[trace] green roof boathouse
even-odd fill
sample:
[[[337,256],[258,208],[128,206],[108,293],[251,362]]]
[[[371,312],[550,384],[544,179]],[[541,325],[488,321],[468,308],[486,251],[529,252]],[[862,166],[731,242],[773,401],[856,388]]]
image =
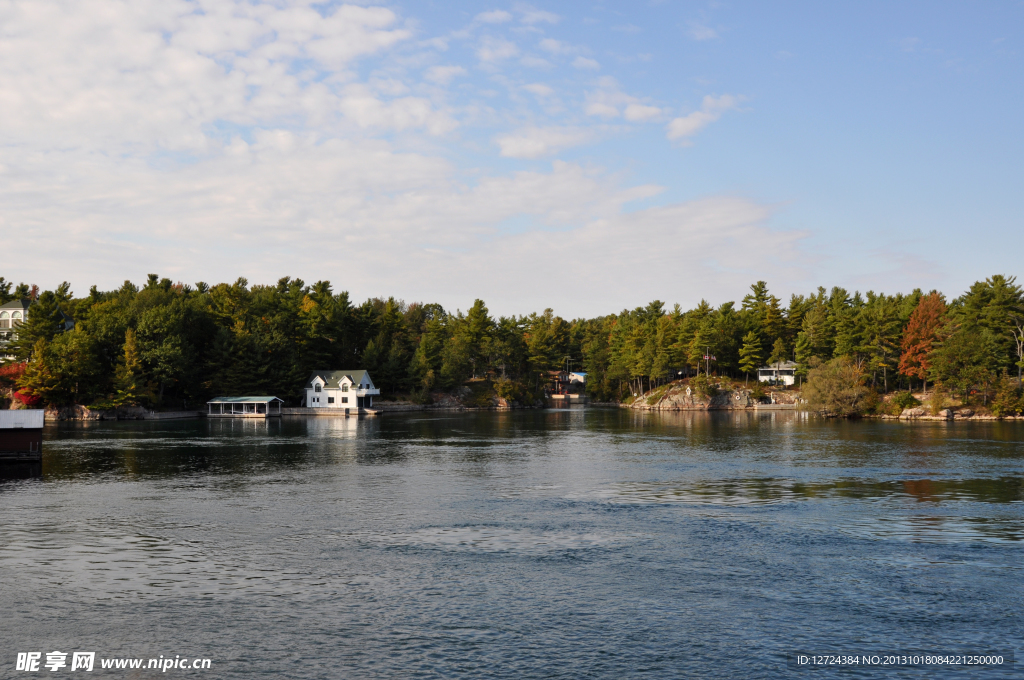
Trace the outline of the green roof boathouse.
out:
[[[223,417],[244,418],[264,418],[281,416],[281,407],[283,400],[273,396],[248,396],[244,397],[218,397],[208,401],[208,417],[215,418]]]

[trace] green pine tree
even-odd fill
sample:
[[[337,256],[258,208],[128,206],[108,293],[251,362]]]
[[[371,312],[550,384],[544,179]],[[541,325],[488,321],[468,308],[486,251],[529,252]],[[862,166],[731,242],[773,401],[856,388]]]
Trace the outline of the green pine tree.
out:
[[[787,360],[789,355],[785,343],[781,337],[775,339],[769,359],[769,363],[773,364]]]
[[[740,358],[739,369],[745,373],[745,385],[750,372],[756,371],[763,364],[763,358],[761,340],[756,331],[750,331],[743,337],[743,345],[739,352]]]
[[[795,352],[795,359],[797,364],[796,375],[802,379],[806,378],[808,372],[811,357],[814,356],[813,348],[806,332],[801,331],[796,335]]]
[[[143,383],[143,366],[139,353],[135,333],[132,329],[128,329],[125,334],[125,341],[122,355],[115,370],[115,378],[114,385],[116,392],[112,401],[115,406],[138,405],[145,390]]]

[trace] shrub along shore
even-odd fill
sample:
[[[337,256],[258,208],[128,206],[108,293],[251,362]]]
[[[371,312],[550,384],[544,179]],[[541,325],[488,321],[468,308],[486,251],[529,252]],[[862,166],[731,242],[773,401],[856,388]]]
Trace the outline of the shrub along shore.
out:
[[[101,410],[135,406],[166,410],[198,408],[212,395],[274,394],[295,405],[312,370],[345,367],[368,369],[385,397],[426,404],[472,386],[475,401],[526,405],[538,403],[555,370],[587,372],[586,392],[593,402],[620,403],[643,397],[674,382],[680,371],[697,374],[686,381],[695,391],[713,385],[748,383],[761,365],[794,360],[801,395],[811,408],[835,415],[896,415],[917,407],[935,416],[949,408],[999,417],[1024,414],[1021,377],[1024,360],[1024,293],[1013,277],[993,275],[950,301],[937,291],[893,295],[820,288],[808,295],[792,295],[786,306],[759,281],[741,301],[713,305],[705,300],[689,311],[656,300],[643,307],[589,319],[565,320],[550,309],[524,316],[492,318],[484,302],[477,299],[466,312],[446,310],[437,304],[373,298],[357,305],[325,281],[309,284],[286,276],[273,285],[179,283],[152,274],[141,287],[130,282],[113,291],[92,290],[77,298],[66,283],[49,292],[0,278],[0,304],[22,300],[29,305],[27,321],[15,329],[0,323],[6,361],[0,368],[0,383],[10,407],[82,405]]]

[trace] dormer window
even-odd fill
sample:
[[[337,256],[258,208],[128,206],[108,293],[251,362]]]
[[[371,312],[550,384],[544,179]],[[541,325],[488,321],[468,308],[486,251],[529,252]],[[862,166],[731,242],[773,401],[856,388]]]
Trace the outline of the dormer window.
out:
[[[321,386],[319,383],[316,383],[314,388],[315,392],[319,393],[320,392],[322,391]]]
[[[349,390],[349,386],[346,382],[345,384],[343,384],[341,389],[342,389],[343,392],[348,392]]]

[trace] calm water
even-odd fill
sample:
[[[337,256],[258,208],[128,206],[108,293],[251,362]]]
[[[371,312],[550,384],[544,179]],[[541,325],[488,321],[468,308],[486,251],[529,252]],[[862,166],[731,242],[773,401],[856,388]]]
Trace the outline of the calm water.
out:
[[[62,425],[46,429],[44,479],[0,483],[0,628],[2,676],[13,675],[17,651],[97,651],[97,657],[183,655],[214,660],[205,677],[470,678],[787,677],[786,654],[794,650],[847,652],[979,649],[1021,653],[1024,625],[1024,424],[825,422],[797,414],[641,415],[615,410],[568,411],[391,416],[377,419],[291,419],[251,422],[226,420]],[[1019,671],[853,671],[856,677],[1021,677]],[[161,673],[110,671],[118,677],[158,677]],[[171,669],[163,677],[194,673]]]

